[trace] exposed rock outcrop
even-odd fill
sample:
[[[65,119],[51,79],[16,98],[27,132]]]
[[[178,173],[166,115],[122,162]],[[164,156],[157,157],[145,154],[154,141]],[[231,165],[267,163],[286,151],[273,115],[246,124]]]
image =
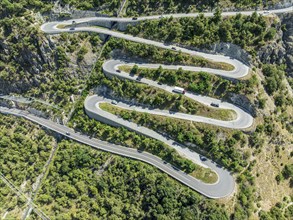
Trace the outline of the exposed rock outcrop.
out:
[[[254,117],[258,116],[257,115],[256,109],[255,107],[246,96],[238,94],[233,93],[229,93],[226,97],[227,101],[228,101],[243,109],[245,111],[249,113]]]
[[[280,15],[281,22],[276,26],[277,30],[278,39],[276,42],[272,42],[268,44],[267,44],[260,49],[258,53],[260,59],[262,63],[281,64],[286,64],[287,68],[287,72],[289,76],[293,77],[293,13],[289,13],[289,14]]]
[[[289,14],[287,14],[283,19],[282,24],[284,24],[286,29],[283,36],[284,47],[286,51],[286,53],[285,57],[287,66],[288,73],[292,78],[293,76],[293,13]]]
[[[41,72],[45,71],[44,67],[46,63],[47,70],[53,69],[54,65],[54,58],[53,49],[54,45],[50,44],[47,38],[40,36],[35,36],[31,35],[30,38],[32,43],[30,47],[24,46],[20,48],[15,49],[13,42],[8,42],[5,40],[0,39],[0,61],[7,64],[2,70],[2,74],[0,78],[0,93],[6,93],[13,92],[20,93],[26,91],[30,88],[39,85],[40,79],[38,76]],[[21,39],[23,36],[16,35],[13,40],[17,42],[22,42]],[[19,53],[14,53],[17,51]]]

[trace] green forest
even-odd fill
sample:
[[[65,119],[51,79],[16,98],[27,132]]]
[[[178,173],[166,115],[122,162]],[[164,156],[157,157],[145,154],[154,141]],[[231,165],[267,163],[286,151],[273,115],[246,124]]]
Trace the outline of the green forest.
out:
[[[158,20],[147,20],[135,26],[129,26],[127,32],[136,36],[140,36],[146,38],[166,42],[171,42],[196,47],[205,47],[211,44],[221,42],[230,42],[240,46],[247,50],[251,50],[250,48],[262,46],[268,41],[274,39],[276,33],[276,29],[273,22],[262,16],[254,13],[250,16],[246,16],[239,14],[233,17],[225,18],[221,17],[221,11],[216,11],[213,17],[205,17],[202,13],[200,16],[193,18],[184,18],[176,19],[172,17],[168,18],[162,18]]]
[[[0,114],[0,172],[0,217],[7,211],[10,211],[6,219],[20,219],[21,210],[26,208],[25,204],[26,200],[21,196],[17,196],[14,191],[3,182],[3,176],[13,183],[13,185],[21,189],[21,191],[27,194],[33,191],[33,185],[37,180],[43,171],[46,162],[49,158],[49,156],[55,142],[53,137],[47,135],[45,131],[23,119],[5,116]]]
[[[249,94],[253,93],[253,87],[256,83],[255,74],[247,80],[236,81],[232,81],[219,76],[214,75],[204,72],[196,72],[186,71],[181,68],[177,70],[171,70],[163,69],[162,66],[156,69],[139,68],[138,66],[130,66],[126,65],[119,68],[127,73],[132,74],[138,75],[139,77],[151,79],[160,83],[172,86],[179,86],[185,88],[190,91],[199,94],[221,98],[222,98],[230,92],[240,94]]]
[[[208,152],[207,156],[217,162],[228,168],[232,171],[239,172],[248,164],[247,160],[250,156],[249,151],[239,151],[237,146],[245,144],[247,140],[245,136],[241,132],[235,131],[232,136],[223,141],[218,141],[216,137],[216,133],[212,131],[215,127],[214,126],[191,122],[183,120],[170,118],[132,111],[128,110],[124,110],[118,107],[108,104],[104,104],[100,106],[103,109],[121,117],[126,120],[131,120],[140,125],[147,127],[160,133],[166,133],[173,139],[183,144],[190,143],[194,145],[190,149]],[[222,132],[229,136],[229,130],[222,129]]]
[[[117,144],[129,147],[147,151],[153,154],[158,156],[168,162],[178,167],[188,173],[191,173],[199,168],[193,163],[189,160],[182,157],[173,149],[167,145],[157,140],[153,139],[147,137],[128,130],[122,127],[118,128],[113,127],[102,123],[90,118],[86,116],[83,110],[83,100],[81,100],[79,104],[75,110],[74,114],[69,124],[74,127],[78,131],[80,131],[92,137],[96,138]]]
[[[227,0],[187,0],[189,1],[183,0],[129,0],[125,11],[127,16],[147,15],[156,14],[181,13],[200,12],[204,11],[213,10],[218,7],[229,7],[238,9],[242,8],[243,9],[251,8],[260,7],[271,5],[277,2],[276,0],[260,1],[262,0]]]
[[[293,217],[292,194],[293,181],[292,152],[292,111],[293,101],[288,92],[293,80],[286,82],[288,76],[285,65],[262,63],[258,56],[259,49],[267,45],[284,45],[281,35],[287,28],[276,15],[265,17],[254,14],[250,16],[239,15],[228,18],[221,18],[221,7],[251,8],[267,6],[277,1],[232,0],[228,1],[207,1],[159,0],[129,0],[120,14],[121,17],[179,12],[194,12],[214,9],[215,15],[211,17],[181,18],[162,18],[158,20],[142,22],[136,26],[128,27],[127,33],[137,36],[180,45],[204,48],[219,42],[230,42],[238,45],[252,56],[251,76],[238,81],[234,81],[202,72],[194,73],[182,70],[172,71],[161,69],[141,69],[136,66],[127,70],[140,76],[152,79],[165,84],[183,87],[194,93],[225,99],[231,94],[240,94],[246,97],[256,109],[256,123],[251,130],[237,131],[203,124],[163,118],[120,109],[112,105],[104,106],[107,111],[157,131],[167,133],[168,137],[185,144],[231,171],[237,184],[237,189],[232,197],[221,200],[208,199],[178,182],[156,168],[144,163],[97,150],[77,143],[26,120],[12,116],[0,115],[0,218],[21,219],[28,206],[28,201],[14,192],[4,180],[9,181],[34,201],[38,207],[52,219],[233,219],[287,220]],[[146,106],[159,107],[165,109],[228,119],[234,115],[221,111],[212,111],[182,96],[169,93],[134,82],[106,78],[102,72],[102,63],[108,59],[125,57],[151,63],[189,65],[227,70],[233,69],[231,65],[207,60],[197,56],[190,56],[179,51],[159,49],[155,47],[112,38],[104,43],[96,33],[63,33],[59,35],[49,36],[40,31],[40,25],[47,19],[55,2],[36,0],[1,0],[0,8],[0,94],[8,92],[38,99],[30,107],[41,110],[55,122],[64,123],[76,131],[91,137],[154,154],[184,171],[204,180],[210,170],[202,170],[190,161],[180,156],[176,151],[165,144],[122,128],[113,127],[89,118],[84,112],[83,103],[86,96],[94,94],[97,88],[104,89],[116,99],[123,98],[131,99]],[[61,6],[69,4],[80,10],[92,10],[115,17],[122,1],[118,0],[88,1],[60,0]],[[33,210],[29,219],[40,219]]]
[[[48,215],[60,220],[71,219],[139,219],[192,219],[197,216],[201,219],[228,219],[227,213],[217,204],[213,201],[206,199],[195,192],[183,186],[151,166],[140,162],[112,155],[94,150],[69,141],[63,141],[59,144],[57,154],[48,174],[37,197],[37,204],[43,207]]]
[[[274,0],[268,0],[266,1],[256,0],[255,1],[249,0],[191,0],[187,1],[183,0],[127,0],[125,7],[122,14],[129,17],[143,15],[175,13],[186,13],[207,11],[214,10],[218,7],[226,7],[235,8],[236,10],[243,9],[253,9],[257,7],[266,7],[270,5],[273,5],[278,1]],[[67,4],[76,8],[80,10],[95,10],[112,15],[116,15],[117,12],[124,0],[89,0],[85,1],[69,0],[60,0],[60,4],[63,6]],[[102,9],[106,7],[106,10]]]
[[[130,57],[136,57],[148,60],[150,62],[166,64],[188,65],[202,67],[218,69],[227,70],[233,70],[233,66],[229,64],[220,62],[214,62],[210,60],[204,58],[200,56],[191,56],[180,51],[179,52],[171,50],[168,50],[156,47],[152,45],[142,44],[125,40],[123,39],[119,39],[111,38],[107,43],[103,51],[104,58],[110,58],[110,54],[112,50],[117,49],[121,50],[122,54],[126,54]]]
[[[117,79],[103,79],[100,84],[104,86],[109,90],[108,94],[112,92],[112,96],[117,99],[135,100],[139,105],[149,106],[153,108],[157,108],[164,109],[176,112],[181,112],[190,114],[197,115],[224,120],[230,120],[235,118],[235,113],[233,110],[219,109],[209,107],[197,102],[192,99],[182,95],[173,93],[167,92],[165,90],[149,86],[141,83],[137,83],[129,81],[125,81]]]

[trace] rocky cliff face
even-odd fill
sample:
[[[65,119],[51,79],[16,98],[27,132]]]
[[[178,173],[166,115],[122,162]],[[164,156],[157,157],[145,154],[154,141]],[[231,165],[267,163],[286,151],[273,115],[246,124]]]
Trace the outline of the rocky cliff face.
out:
[[[54,62],[54,45],[50,43],[48,39],[42,36],[30,35],[30,45],[27,47],[21,38],[24,36],[15,35],[13,39],[9,41],[5,39],[0,39],[0,61],[6,65],[1,66],[0,89],[0,93],[6,93],[13,92],[20,93],[26,91],[30,88],[39,85],[40,80],[40,75],[47,70],[53,70],[55,65]]]
[[[279,38],[278,40],[269,44],[267,44],[259,50],[258,54],[260,59],[262,63],[281,64],[286,64],[287,66],[287,72],[289,76],[293,77],[293,13],[289,13],[291,14],[287,14],[280,16],[280,23],[277,25],[278,33],[277,33]]]
[[[287,66],[288,73],[292,78],[293,76],[293,13],[291,13],[284,17],[282,23],[285,25],[286,29],[283,36],[284,47],[286,51],[286,53],[285,57]]]
[[[37,32],[33,34],[24,33],[23,35],[19,34],[14,34],[13,38],[0,38],[0,93],[6,94],[13,93],[25,93],[33,88],[37,89],[45,85],[52,84],[57,80],[59,84],[63,83],[68,86],[67,81],[72,81],[80,79],[84,79],[86,75],[90,72],[97,56],[97,54],[92,54],[92,47],[85,42],[86,41],[78,39],[79,34],[69,35],[71,37],[65,37],[61,35],[47,36],[37,30]],[[80,47],[79,40],[88,48],[88,52],[84,55],[84,59],[80,62],[77,58]],[[70,46],[75,49],[69,52],[69,45]],[[71,43],[75,39],[75,46]]]

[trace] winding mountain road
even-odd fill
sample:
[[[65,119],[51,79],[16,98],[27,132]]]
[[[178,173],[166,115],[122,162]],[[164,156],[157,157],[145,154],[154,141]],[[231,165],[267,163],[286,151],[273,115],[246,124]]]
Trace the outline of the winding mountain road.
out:
[[[58,28],[60,27],[72,24],[72,21],[64,21],[62,22],[54,22],[46,23],[41,26],[41,30],[48,34],[59,34],[63,32],[93,32],[101,34],[109,35],[114,37],[123,39],[135,42],[144,44],[151,45],[164,49],[168,49],[173,50],[175,49],[182,52],[194,56],[198,56],[210,60],[214,62],[221,62],[230,64],[235,67],[233,71],[229,71],[218,70],[214,73],[222,76],[234,78],[240,78],[246,76],[249,72],[249,68],[241,62],[235,59],[226,56],[209,54],[187,49],[172,45],[167,45],[163,43],[134,36],[127,34],[122,33],[103,28],[95,27],[77,27],[73,29],[69,27],[65,28]],[[193,70],[201,71],[205,71],[213,74],[215,70],[207,68],[200,68],[192,67]],[[78,25],[81,19],[75,20]]]
[[[94,118],[98,117],[102,121],[119,126],[124,126],[141,133],[146,134],[164,142],[173,147],[181,154],[183,154],[204,167],[208,167],[217,173],[218,177],[218,181],[214,184],[206,184],[179,170],[155,156],[146,152],[140,152],[135,149],[128,148],[121,146],[115,145],[98,140],[94,140],[80,134],[76,133],[69,128],[55,123],[20,110],[0,107],[0,112],[4,114],[10,114],[25,118],[38,124],[79,142],[108,152],[140,160],[153,165],[184,184],[204,195],[210,198],[221,198],[229,196],[234,192],[235,184],[234,179],[228,171],[209,160],[201,160],[201,156],[178,144],[149,129],[141,127],[133,123],[120,119],[112,114],[104,111],[99,108],[100,102],[110,102],[110,100],[97,96],[91,96],[86,99],[85,104],[85,109],[88,115]],[[137,22],[145,20],[160,19],[163,17],[172,17],[176,18],[185,17],[195,17],[199,15],[197,12],[190,14],[178,14],[141,17],[135,19],[131,18],[108,18],[104,17],[84,18],[71,20],[60,22],[52,22],[46,23],[41,26],[41,30],[48,34],[59,34],[63,32],[94,32],[140,43],[151,45],[165,49],[177,50],[195,56],[199,56],[214,62],[222,62],[230,64],[235,67],[232,71],[228,71],[205,68],[182,66],[183,69],[193,71],[202,71],[230,78],[240,79],[249,73],[249,67],[237,60],[221,55],[215,55],[202,53],[171,45],[166,45],[163,43],[145,39],[99,27],[86,27],[86,23],[94,21],[117,22]],[[171,116],[168,112],[156,111],[155,113],[172,117],[207,123],[230,128],[241,129],[250,127],[253,122],[253,118],[248,114],[239,108],[228,103],[220,102],[220,107],[222,108],[235,110],[237,118],[231,121],[223,121],[178,113]],[[124,63],[118,60],[111,60],[103,64],[104,73],[132,80],[135,79],[126,73],[118,73],[117,68]],[[186,93],[187,96],[206,105],[210,105],[213,102],[219,102],[221,101],[212,98]],[[258,11],[257,13],[266,16],[275,13],[281,13],[292,12],[293,7],[283,9],[266,11]],[[147,79],[142,79],[141,82],[153,86],[172,92],[172,87],[164,85],[159,85],[155,82]],[[65,26],[72,25],[73,21],[77,24],[85,24],[85,27],[79,27],[71,28]],[[232,16],[238,14],[239,12],[223,12],[222,16]],[[148,64],[141,64],[142,67],[151,68],[157,68],[158,65]],[[148,110],[136,106],[134,110],[151,113],[154,113]],[[168,66],[163,65],[163,68],[176,69],[181,66]],[[118,103],[119,106],[131,109],[131,106],[122,103]],[[241,12],[243,15],[251,15],[254,11]],[[205,13],[205,16],[213,16],[213,13]],[[151,135],[147,132],[153,132]]]
[[[209,160],[202,161],[200,155],[154,131],[131,122],[122,119],[108,112],[102,110],[98,105],[102,102],[112,102],[106,98],[95,95],[87,98],[84,104],[85,110],[88,116],[95,119],[114,126],[122,126],[137,132],[159,140],[172,147],[181,155],[204,167],[208,167],[218,174],[218,182],[214,184],[207,184],[197,180],[189,175],[185,174],[183,179],[177,175],[174,176],[174,168],[171,174],[169,169],[162,168],[162,165],[155,164],[149,159],[137,157],[137,151],[135,157],[136,158],[152,164],[187,185],[204,195],[211,198],[218,198],[225,197],[233,193],[235,184],[232,176],[223,168],[218,166]],[[226,77],[238,79],[249,74],[249,67],[239,61],[223,55],[215,55],[203,53],[158,42],[137,37],[103,28],[95,27],[79,27],[71,28],[66,26],[72,24],[72,20],[68,21],[45,23],[40,27],[46,34],[56,34],[64,32],[95,32],[100,34],[104,34],[123,39],[155,46],[166,49],[176,50],[194,56],[199,56],[214,62],[221,62],[231,64],[234,68],[230,71],[215,69],[194,67],[190,66],[172,66],[164,65],[163,68],[174,69],[183,68],[184,70],[197,71],[204,71],[211,74],[215,74]],[[211,102],[219,102],[221,108],[231,109],[236,112],[237,118],[231,121],[224,121],[198,116],[188,115],[180,113],[176,113],[171,115],[165,112],[157,110],[158,111],[144,109],[136,106],[134,110],[185,119],[231,128],[241,129],[250,127],[253,122],[253,118],[243,110],[231,104],[227,103],[208,97],[201,96],[189,93],[185,95],[203,104],[210,106]],[[131,80],[136,80],[128,74],[117,71],[118,67],[124,64],[121,60],[111,60],[104,63],[103,70],[106,75],[115,76]],[[165,85],[159,85],[154,81],[143,78],[140,82],[172,92],[173,88]],[[118,154],[132,157],[134,156],[129,152],[134,151],[129,149],[127,153],[121,154],[116,146],[114,152]],[[156,65],[152,64],[139,64],[140,66],[148,68],[157,68],[160,64]],[[75,20],[75,24],[80,24],[92,20],[87,18],[85,19],[79,19]],[[121,107],[129,109],[134,108],[124,103],[116,103]],[[113,20],[125,21],[123,18],[116,18]],[[93,18],[96,19],[106,19],[104,18]],[[125,20],[130,21],[131,19]]]
[[[13,115],[27,119],[42,126],[78,142],[85,144],[97,149],[109,152],[115,154],[139,160],[145,162],[154,166],[161,170],[180,182],[194,190],[210,198],[223,198],[228,196],[232,194],[235,187],[235,183],[233,178],[227,170],[219,166],[208,159],[202,162],[208,167],[209,167],[217,173],[219,177],[218,181],[214,184],[206,184],[183,172],[177,169],[171,165],[165,162],[160,158],[149,153],[145,152],[140,152],[135,149],[125,147],[94,139],[90,139],[89,137],[76,133],[68,127],[58,124],[54,123],[53,121],[38,117],[27,112],[21,110],[15,109],[9,109],[4,107],[0,107],[0,112],[3,114],[8,114]]]
[[[185,92],[185,96],[194,100],[206,106],[211,107],[211,103],[218,103],[220,108],[223,109],[233,110],[236,114],[236,119],[230,121],[226,121],[209,118],[201,116],[179,113],[168,113],[168,115],[165,111],[155,110],[148,110],[137,107],[135,110],[148,113],[167,116],[175,118],[205,123],[228,128],[239,129],[245,129],[251,127],[253,123],[253,117],[249,114],[240,108],[230,103],[224,102],[220,100],[206,96],[198,95],[189,92]],[[119,68],[119,66],[128,65],[132,66],[135,65],[134,63],[126,63],[122,61],[118,60],[108,60],[103,65],[103,70],[106,75],[115,76],[117,77],[135,81],[138,76],[133,76],[128,73],[121,71],[117,71]],[[165,85],[160,85],[156,82],[145,78],[141,78],[139,82],[144,83],[148,85],[162,89],[168,92],[172,93],[174,87]],[[175,69],[182,68],[183,70],[198,71],[202,71],[208,68],[203,68],[184,66],[175,66],[163,65],[162,67],[165,69]],[[213,71],[217,72],[218,71],[224,72],[232,78],[237,78],[234,73],[234,71],[225,71],[213,69],[208,69],[212,72]],[[150,64],[136,64],[140,67],[153,68],[158,68],[160,65]],[[122,107],[134,110],[132,107],[123,105]]]
[[[77,19],[74,19],[68,20],[71,24],[73,20],[79,22],[99,21],[124,22],[136,22],[148,20],[152,20],[171,17],[175,18],[196,17],[202,14],[207,17],[211,17],[214,16],[214,12],[207,12],[205,13],[188,13],[168,14],[160,15],[144,16],[138,17],[134,19],[129,17],[120,18],[114,17],[89,17]],[[272,14],[279,14],[291,12],[293,11],[293,6],[290,7],[270,10],[262,10],[254,11],[256,10],[244,11],[224,12],[220,14],[225,17],[230,16],[234,16],[240,13],[247,16],[251,15],[255,12],[260,15],[267,16],[271,15]]]

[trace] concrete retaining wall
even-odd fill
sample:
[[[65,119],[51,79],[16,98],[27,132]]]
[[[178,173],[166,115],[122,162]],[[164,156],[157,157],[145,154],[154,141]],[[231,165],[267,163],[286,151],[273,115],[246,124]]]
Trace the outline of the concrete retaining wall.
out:
[[[251,66],[251,55],[249,54],[244,50],[240,47],[234,44],[230,43],[219,42],[221,43],[216,43],[211,45],[207,45],[206,48],[198,48],[190,46],[182,45],[178,44],[178,46],[192,50],[206,53],[213,54],[222,54],[238,60],[242,62],[248,66]]]
[[[90,111],[85,108],[84,108],[87,115],[91,118],[106,124],[116,127],[120,127],[122,126],[109,118],[104,117],[100,115],[94,113]]]
[[[118,22],[116,26],[113,27],[120,31],[124,31],[126,30],[128,25],[130,25],[134,26],[140,23],[139,22],[140,21],[135,22]]]
[[[85,108],[85,111],[87,115],[91,118],[114,127],[124,127],[129,130],[133,131],[144,136],[146,136],[150,138],[153,138],[168,144],[168,145],[172,147],[172,141],[169,143],[165,137],[164,137],[160,134],[154,131],[144,127],[140,127],[136,124],[128,121],[123,120],[125,119],[119,118],[117,120],[117,116],[114,115],[110,113],[104,112],[103,112],[100,114],[91,112]],[[121,120],[120,123],[115,122],[118,120]],[[123,126],[121,125],[122,123],[123,125]]]
[[[83,27],[88,26],[86,27],[93,26],[98,26],[108,28],[112,28],[116,29],[120,31],[124,31],[126,30],[128,25],[132,25],[134,26],[138,24],[140,22],[115,22],[108,20],[110,21],[92,21],[81,23],[76,24],[76,27]]]

